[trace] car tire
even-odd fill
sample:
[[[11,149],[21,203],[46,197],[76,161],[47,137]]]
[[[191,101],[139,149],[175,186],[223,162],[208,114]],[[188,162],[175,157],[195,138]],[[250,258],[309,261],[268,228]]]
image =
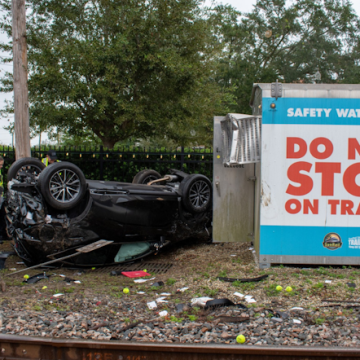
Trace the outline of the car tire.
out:
[[[182,203],[185,209],[189,212],[194,214],[201,213],[207,211],[211,207],[212,199],[212,185],[210,181],[206,176],[198,174],[192,174],[185,178],[180,184],[180,191],[182,195]]]
[[[40,189],[43,196],[48,205],[58,210],[68,210],[79,204],[85,195],[87,187],[87,183],[83,172],[74,164],[67,162],[57,162],[50,165],[40,173],[38,184],[39,182]]]
[[[38,176],[42,171],[45,167],[45,166],[39,159],[30,157],[25,157],[27,158],[22,158],[16,161],[12,164],[8,170],[7,176],[7,180],[9,181],[13,179],[17,179],[20,180],[19,177],[19,172],[23,170],[24,171],[33,175]]]
[[[137,184],[146,184],[154,180],[160,179],[162,177],[161,176],[157,171],[150,169],[146,169],[137,173],[133,179],[132,183]],[[164,182],[155,183],[158,185],[163,185],[165,184],[165,180]]]

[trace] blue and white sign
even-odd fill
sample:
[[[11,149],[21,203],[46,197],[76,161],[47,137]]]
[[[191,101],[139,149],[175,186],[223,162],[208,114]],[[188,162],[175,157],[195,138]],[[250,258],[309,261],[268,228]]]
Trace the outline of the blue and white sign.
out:
[[[337,256],[360,256],[360,99],[308,98],[263,98],[262,129],[261,201],[260,220],[260,254],[269,255]],[[273,110],[270,106],[271,102],[276,105]]]

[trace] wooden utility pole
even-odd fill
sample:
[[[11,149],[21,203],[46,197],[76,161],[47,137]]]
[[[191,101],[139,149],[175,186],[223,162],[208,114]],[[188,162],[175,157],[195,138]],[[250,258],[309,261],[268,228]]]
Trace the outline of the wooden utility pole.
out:
[[[12,24],[13,46],[13,75],[14,97],[15,132],[16,154],[16,160],[25,157],[31,157],[30,146],[28,98],[27,73],[27,55],[26,32],[25,0],[12,0]]]

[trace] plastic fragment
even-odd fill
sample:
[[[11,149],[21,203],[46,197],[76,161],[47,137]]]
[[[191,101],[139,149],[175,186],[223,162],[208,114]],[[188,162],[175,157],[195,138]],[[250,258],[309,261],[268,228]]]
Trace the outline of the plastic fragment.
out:
[[[63,293],[58,293],[56,294],[55,294],[51,297],[56,298],[57,298],[64,295]]]
[[[168,313],[165,309],[164,311],[159,312],[159,316],[164,317],[168,315]]]
[[[165,297],[160,297],[155,300],[157,303],[168,303],[168,302]]]
[[[205,297],[198,297],[200,298],[195,298],[191,299],[191,305],[194,306],[199,306],[203,307],[205,306],[207,301],[209,301],[213,300],[213,298]]]
[[[185,287],[177,289],[177,292],[183,292],[189,289],[188,287]]]
[[[151,301],[153,302],[148,302],[147,305],[150,310],[156,309],[157,307],[157,305],[155,301]]]
[[[235,292],[234,295],[239,297],[242,298],[246,296],[238,292]]]

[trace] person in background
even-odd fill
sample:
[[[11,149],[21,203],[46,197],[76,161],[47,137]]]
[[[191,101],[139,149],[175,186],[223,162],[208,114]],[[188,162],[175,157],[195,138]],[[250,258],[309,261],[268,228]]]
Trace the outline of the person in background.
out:
[[[52,150],[49,150],[47,153],[46,157],[42,159],[42,161],[45,165],[47,167],[49,165],[53,164],[54,162],[58,162],[57,157],[56,151]]]
[[[0,156],[0,245],[2,242],[2,240],[7,239],[7,237],[5,231],[6,226],[5,221],[5,212],[3,207],[2,207],[4,200],[4,190],[2,169],[4,164],[4,158]]]
[[[3,201],[3,194],[4,190],[3,185],[3,177],[2,170],[4,163],[4,158],[0,156],[0,194],[1,198],[0,203],[0,209]]]

